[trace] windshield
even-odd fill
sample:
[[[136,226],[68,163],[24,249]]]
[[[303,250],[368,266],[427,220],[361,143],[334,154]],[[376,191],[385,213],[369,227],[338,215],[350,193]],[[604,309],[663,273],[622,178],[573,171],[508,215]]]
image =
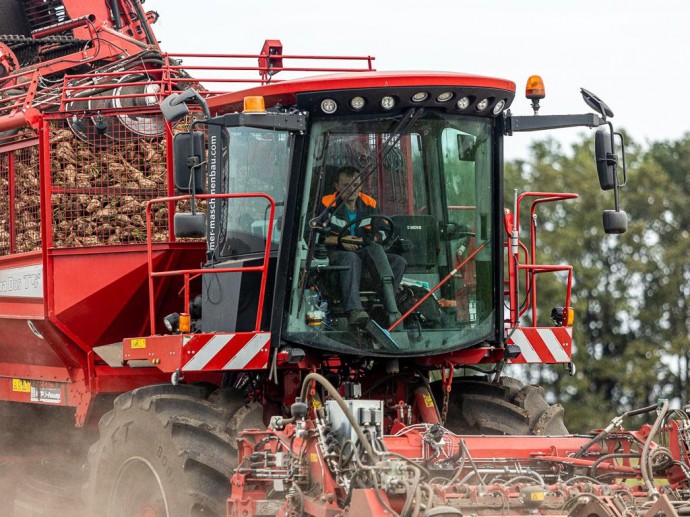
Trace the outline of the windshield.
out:
[[[293,138],[288,132],[237,127],[223,133],[224,144],[223,173],[222,192],[239,194],[261,192],[272,197],[276,204],[275,216],[273,222],[272,249],[277,249],[280,238],[280,224],[282,219]],[[270,215],[270,203],[263,197],[249,197],[225,200],[223,204],[219,248],[219,257],[231,257],[265,252],[265,243]]]
[[[290,339],[328,349],[343,351],[344,347],[386,354],[434,354],[474,345],[494,335],[497,303],[494,286],[498,274],[492,260],[492,140],[492,122],[485,119],[426,113],[397,135],[401,118],[315,121],[311,130],[306,168],[306,186],[301,202],[299,242],[296,251],[286,331]]]

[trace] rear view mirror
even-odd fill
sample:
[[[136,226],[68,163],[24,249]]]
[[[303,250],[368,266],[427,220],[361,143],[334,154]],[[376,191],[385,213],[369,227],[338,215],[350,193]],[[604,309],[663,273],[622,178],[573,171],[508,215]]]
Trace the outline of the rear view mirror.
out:
[[[476,149],[476,136],[464,133],[457,134],[458,155],[459,161],[475,161]]]
[[[178,134],[174,137],[174,182],[177,190],[184,193],[193,193],[200,194],[204,193],[205,165],[202,160],[204,149],[203,134],[200,132],[194,132],[190,138],[190,134],[185,132]]]
[[[623,234],[627,229],[628,221],[626,212],[619,210],[605,210],[603,213],[603,226],[606,234]]]
[[[189,109],[180,97],[180,94],[174,93],[165,98],[161,103],[160,108],[166,120],[170,122],[173,122],[185,117],[189,114]]]
[[[182,238],[201,238],[205,236],[206,222],[205,215],[202,213],[181,213],[179,212],[174,214],[174,218],[173,220],[175,237]]]
[[[610,190],[616,187],[617,161],[617,157],[612,149],[611,134],[602,129],[598,129],[595,135],[595,152],[597,169],[601,190]]]

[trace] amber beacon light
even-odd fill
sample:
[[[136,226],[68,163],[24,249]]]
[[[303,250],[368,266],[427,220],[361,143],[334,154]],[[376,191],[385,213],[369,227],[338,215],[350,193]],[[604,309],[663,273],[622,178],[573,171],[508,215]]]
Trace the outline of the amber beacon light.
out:
[[[264,96],[248,96],[244,98],[243,107],[243,113],[266,113],[265,105]]]
[[[543,80],[539,75],[533,75],[528,78],[525,90],[525,94],[527,99],[531,100],[535,116],[540,108],[539,100],[545,98],[545,88]]]

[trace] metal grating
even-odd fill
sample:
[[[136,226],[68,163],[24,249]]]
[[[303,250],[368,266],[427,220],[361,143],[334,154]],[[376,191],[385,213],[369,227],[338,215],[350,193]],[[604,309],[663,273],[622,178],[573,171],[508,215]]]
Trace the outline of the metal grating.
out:
[[[7,255],[10,251],[10,230],[9,175],[9,158],[8,154],[0,154],[0,255]]]
[[[143,138],[135,136],[128,127],[112,119],[117,117],[104,116],[104,122],[108,129],[104,135],[82,133],[80,138],[62,121],[51,124],[51,161],[53,220],[53,247],[72,247],[146,243],[146,201],[167,195],[166,142],[162,134],[154,138]],[[157,205],[153,211],[153,241],[168,241],[168,207]]]
[[[41,238],[41,217],[40,194],[39,165],[39,155],[37,145],[14,151],[14,166],[10,173],[14,172],[14,222],[16,242],[14,252],[19,253],[40,250],[42,245]]]

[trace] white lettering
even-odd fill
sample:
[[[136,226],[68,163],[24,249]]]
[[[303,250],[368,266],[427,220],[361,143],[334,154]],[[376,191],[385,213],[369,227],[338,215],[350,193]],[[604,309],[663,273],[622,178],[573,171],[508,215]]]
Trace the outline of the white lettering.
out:
[[[43,294],[42,265],[34,265],[0,270],[0,295],[9,296],[31,298],[41,298]]]
[[[218,137],[214,135],[210,137],[209,148],[209,193],[213,194],[217,193],[218,154]],[[214,252],[216,245],[216,221],[217,217],[216,206],[217,201],[211,198],[208,202],[208,245],[209,251]]]

